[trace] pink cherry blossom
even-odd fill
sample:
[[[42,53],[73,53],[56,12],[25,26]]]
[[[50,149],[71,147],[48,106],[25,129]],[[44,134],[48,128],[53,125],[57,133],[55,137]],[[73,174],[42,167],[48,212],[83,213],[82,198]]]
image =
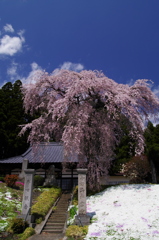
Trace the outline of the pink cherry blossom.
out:
[[[40,113],[40,117],[22,127],[21,135],[28,129],[30,130],[28,141],[32,143],[44,141],[46,142],[51,140],[63,142],[65,151],[64,156],[68,159],[72,156],[78,158],[79,162],[79,167],[88,167],[88,174],[89,184],[92,188],[100,186],[98,185],[101,174],[107,174],[113,155],[115,146],[119,143],[122,132],[120,121],[123,115],[127,120],[127,124],[130,125],[130,137],[136,141],[136,154],[141,154],[144,149],[143,126],[144,128],[143,120],[147,120],[150,114],[156,116],[159,110],[159,100],[150,89],[148,80],[138,80],[131,86],[117,83],[105,76],[102,72],[96,71],[88,71],[84,70],[79,73],[73,71],[63,70],[58,71],[50,75],[45,72],[41,72],[34,78],[34,82],[23,86],[24,100],[25,111],[33,114],[37,112]]]

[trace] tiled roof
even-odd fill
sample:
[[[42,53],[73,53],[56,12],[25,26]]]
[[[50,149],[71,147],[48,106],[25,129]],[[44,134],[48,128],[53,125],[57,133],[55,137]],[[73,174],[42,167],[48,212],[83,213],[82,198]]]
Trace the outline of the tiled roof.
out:
[[[21,156],[15,156],[17,157],[7,158],[9,159],[4,159],[0,160],[0,164],[3,163],[22,163],[23,159]]]
[[[25,153],[20,156],[18,156],[6,159],[0,161],[0,163],[4,164],[5,163],[22,163],[23,161],[23,159],[28,159],[30,163],[43,163],[41,162],[48,163],[59,163],[63,162],[64,157],[63,154],[63,145],[60,143],[51,142],[49,143],[41,143],[38,145],[34,145],[34,146],[29,148]],[[76,160],[73,161],[76,162]]]

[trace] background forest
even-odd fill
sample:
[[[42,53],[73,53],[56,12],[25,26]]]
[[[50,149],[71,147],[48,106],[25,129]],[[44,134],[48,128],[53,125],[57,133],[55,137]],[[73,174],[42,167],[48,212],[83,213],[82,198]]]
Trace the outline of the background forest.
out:
[[[27,138],[27,132],[24,136],[20,137],[18,135],[20,129],[19,125],[27,123],[31,120],[29,114],[25,114],[23,107],[23,103],[21,90],[21,86],[22,84],[20,80],[18,80],[13,84],[10,82],[6,83],[0,90],[0,159],[2,159],[12,157],[24,153],[28,147]]]

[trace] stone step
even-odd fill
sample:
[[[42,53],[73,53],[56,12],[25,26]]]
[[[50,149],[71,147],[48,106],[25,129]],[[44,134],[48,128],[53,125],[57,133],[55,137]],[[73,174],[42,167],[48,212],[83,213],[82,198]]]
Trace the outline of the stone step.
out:
[[[60,206],[58,205],[57,209],[55,211],[60,209],[63,208],[67,208],[68,206],[68,204],[64,204],[66,205],[62,205]]]
[[[58,209],[57,209],[53,211],[57,211],[61,209],[67,209],[68,205],[64,205],[66,206],[58,206]]]
[[[56,214],[60,213],[63,214],[61,213],[65,214],[67,212],[67,208],[63,209],[56,210],[55,212],[52,212],[52,214]]]
[[[66,217],[66,214],[61,213],[59,214],[54,214],[49,217],[52,217],[58,218],[65,217]]]
[[[58,218],[56,219],[63,218],[64,218],[68,215],[66,214],[56,214],[54,215],[54,214],[49,217],[50,218]]]
[[[65,214],[67,212],[66,209],[63,211],[61,211],[61,210],[53,212],[52,215],[59,214]]]
[[[67,207],[69,205],[67,204],[60,204],[59,206],[58,204],[58,209],[61,207]]]
[[[60,226],[63,226],[65,224],[63,223],[55,223],[47,222],[45,226],[45,227],[48,226],[58,226],[56,227]]]
[[[65,221],[60,221],[56,223],[58,224],[56,225],[60,224],[62,226],[63,225],[64,227]],[[56,226],[55,223],[55,221],[51,221],[53,222],[48,222],[48,223]],[[48,224],[47,226],[49,226]]]
[[[67,217],[63,215],[60,216],[52,216],[48,219],[56,219],[54,220],[64,219]]]
[[[53,233],[51,234],[56,233],[62,233],[63,232],[63,228],[62,230],[43,230],[43,233],[46,233],[44,232],[49,233]]]
[[[45,225],[44,230],[58,230],[61,229],[59,230],[63,229],[63,226],[55,226],[51,225],[53,226],[46,226]]]
[[[64,208],[60,208],[54,211],[53,213],[62,212],[64,211],[65,213],[67,210],[68,206]]]
[[[62,218],[58,219],[54,218],[52,218],[47,221],[49,222],[53,222],[54,220],[55,224],[57,222],[65,222],[65,219],[67,218]]]
[[[67,208],[63,209],[60,209],[53,212],[51,213],[54,214],[59,213],[62,212],[60,213],[65,213],[67,210]],[[63,212],[63,211],[64,211],[65,212]]]
[[[58,222],[62,223],[65,222],[66,218],[57,219],[55,218],[51,218],[53,219],[49,219],[48,222],[55,222],[60,223]]]
[[[67,201],[66,203],[60,203],[58,204],[58,208],[63,206],[67,206],[68,205]]]
[[[50,233],[62,233],[63,231],[64,225],[66,220],[67,214],[68,205],[69,205],[70,194],[66,194],[66,195],[63,194],[58,202],[56,207],[57,207],[51,214],[44,227],[42,232],[45,233],[45,232]]]
[[[61,213],[59,212],[63,213],[67,212],[67,208],[63,208],[58,210],[57,210],[52,213],[52,214]]]
[[[52,221],[57,222],[65,222],[66,218],[62,218],[56,219],[57,218],[52,218],[47,220],[49,221],[47,222],[54,222]]]
[[[64,212],[58,211],[60,212],[56,212],[51,214],[52,216],[56,216],[60,215],[61,217],[61,215],[66,216],[66,212]]]
[[[62,217],[66,217],[67,214],[53,214],[49,217],[53,218],[51,217],[57,218],[57,219]]]

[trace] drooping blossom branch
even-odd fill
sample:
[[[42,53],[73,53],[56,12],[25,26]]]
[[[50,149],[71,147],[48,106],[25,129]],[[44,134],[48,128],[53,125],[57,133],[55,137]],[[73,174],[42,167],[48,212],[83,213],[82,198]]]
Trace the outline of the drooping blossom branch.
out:
[[[23,89],[24,97],[24,105],[26,112],[28,111],[32,114],[37,111],[40,113],[40,117],[36,119],[27,125],[22,127],[21,134],[30,128],[30,134],[28,140],[32,143],[43,141],[48,141],[53,138],[54,140],[63,142],[65,151],[65,155],[67,159],[72,155],[79,155],[79,164],[86,164],[89,168],[88,175],[91,180],[89,184],[93,187],[96,182],[99,182],[100,175],[107,171],[111,162],[115,145],[119,142],[122,135],[122,130],[120,124],[120,119],[122,115],[128,119],[127,123],[131,123],[130,135],[132,139],[136,141],[136,154],[141,154],[144,149],[143,126],[143,120],[148,119],[149,115],[157,115],[159,108],[159,100],[150,89],[148,80],[137,80],[133,86],[126,85],[117,83],[111,79],[107,78],[103,73],[96,71],[83,71],[79,73],[73,71],[61,70],[50,75],[45,72],[40,74],[36,82],[32,84],[24,85]]]

